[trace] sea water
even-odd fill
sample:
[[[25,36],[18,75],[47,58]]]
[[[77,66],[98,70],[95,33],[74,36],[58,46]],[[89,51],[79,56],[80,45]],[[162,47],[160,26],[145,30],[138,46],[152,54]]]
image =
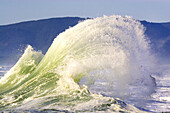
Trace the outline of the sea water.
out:
[[[152,111],[156,112],[161,111],[169,111],[169,86],[168,82],[169,76],[169,67],[160,71],[157,63],[157,59],[152,52],[149,43],[150,43],[149,39],[144,34],[145,28],[139,22],[128,16],[123,17],[119,16],[105,16],[97,18],[86,20],[58,35],[45,55],[44,55],[39,51],[34,51],[32,47],[28,46],[25,52],[19,60],[0,80],[0,111],[40,111],[47,112],[45,111],[66,112],[143,112]],[[1,65],[1,73],[5,69]]]

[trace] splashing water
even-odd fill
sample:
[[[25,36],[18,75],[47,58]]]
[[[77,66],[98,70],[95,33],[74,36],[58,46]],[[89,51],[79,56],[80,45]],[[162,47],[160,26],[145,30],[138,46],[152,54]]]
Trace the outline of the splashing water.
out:
[[[25,110],[30,109],[37,110],[41,109],[45,110],[50,109],[73,111],[80,111],[84,112],[97,111],[140,111],[136,108],[124,103],[118,99],[114,99],[109,97],[105,97],[89,92],[87,86],[80,86],[82,78],[83,77],[87,78],[88,84],[94,85],[99,80],[103,80],[111,86],[114,84],[113,89],[108,89],[114,91],[115,89],[119,92],[113,92],[113,95],[119,95],[127,89],[128,85],[141,86],[146,86],[146,90],[143,94],[150,90],[154,85],[153,78],[150,76],[155,65],[155,58],[150,54],[149,41],[144,35],[144,27],[137,21],[128,16],[124,17],[118,16],[105,16],[103,17],[86,20],[58,35],[47,52],[45,56],[44,56],[39,52],[34,51],[31,46],[28,46],[23,55],[18,62],[0,81],[0,109],[3,110],[18,109]]]

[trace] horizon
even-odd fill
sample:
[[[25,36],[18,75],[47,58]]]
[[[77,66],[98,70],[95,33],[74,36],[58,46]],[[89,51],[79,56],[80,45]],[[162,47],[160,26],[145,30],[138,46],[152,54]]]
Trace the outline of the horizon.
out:
[[[127,1],[119,0],[94,0],[92,1],[88,0],[84,1],[72,0],[61,0],[63,1],[57,0],[58,1],[50,0],[35,0],[37,1],[31,0],[28,1],[24,0],[18,0],[14,1],[6,0],[0,0],[0,25],[6,25],[18,23],[28,21],[44,19],[52,18],[65,17],[77,17],[88,18],[86,17],[92,18],[101,17],[104,15],[108,16],[113,15],[127,16],[125,15],[132,16],[132,17],[137,20],[145,20],[149,22],[159,23],[163,23],[170,22],[170,0],[125,0]]]
[[[42,20],[43,21],[43,20],[57,19],[57,18],[84,18],[84,19],[88,19],[89,18],[89,19],[94,19],[89,17],[67,16],[64,17],[64,16],[63,17],[61,16],[61,17],[39,18],[39,19],[33,19],[33,20],[25,20],[25,21],[14,22],[14,23],[4,24],[4,25],[2,25],[0,24],[0,26],[8,26],[8,25],[20,24],[20,23],[27,23],[27,22],[36,22],[36,21],[41,21]],[[167,22],[152,22],[152,21],[148,21],[148,20],[137,20],[137,21],[145,21],[150,23],[170,23],[170,21]],[[104,15],[100,17],[106,16]],[[106,15],[107,16],[107,15]],[[111,15],[110,16],[111,16]],[[95,17],[96,18],[96,17]]]

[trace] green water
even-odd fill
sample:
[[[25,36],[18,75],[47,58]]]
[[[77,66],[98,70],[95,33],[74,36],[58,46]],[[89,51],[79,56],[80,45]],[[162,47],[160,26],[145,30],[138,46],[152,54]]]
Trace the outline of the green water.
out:
[[[107,80],[111,79],[112,83],[116,79],[120,88],[127,84],[133,84],[137,80],[142,80],[144,84],[152,85],[148,76],[147,75],[153,67],[154,58],[152,56],[149,51],[149,47],[147,39],[143,34],[144,30],[143,26],[137,21],[129,17],[112,16],[108,17],[107,16],[99,18],[86,20],[58,35],[45,55],[45,56],[40,52],[34,51],[32,47],[28,46],[23,55],[17,63],[0,81],[0,110],[14,111],[21,110],[46,110],[53,109],[61,111],[64,110],[76,112],[87,112],[102,111],[113,112],[117,111],[132,112],[143,112],[130,105],[124,103],[118,99],[116,100],[109,97],[104,97],[99,94],[94,94],[88,91],[88,86],[79,87],[79,82],[83,76],[87,76],[88,74],[97,70],[104,71],[111,70],[114,74],[113,76],[103,77]],[[96,79],[105,75],[100,74],[95,76]]]

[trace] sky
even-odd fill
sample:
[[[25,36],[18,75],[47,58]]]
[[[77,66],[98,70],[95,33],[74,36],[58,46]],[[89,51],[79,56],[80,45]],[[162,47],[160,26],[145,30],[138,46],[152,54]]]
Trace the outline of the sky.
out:
[[[0,25],[4,25],[26,21],[34,20],[51,18],[56,17],[67,17],[65,16],[74,17],[89,17],[91,18],[100,17],[104,15],[110,16],[111,15],[119,15],[123,16],[127,15],[131,16],[135,19],[140,20],[146,20],[150,22],[170,22],[170,0],[0,0]]]

